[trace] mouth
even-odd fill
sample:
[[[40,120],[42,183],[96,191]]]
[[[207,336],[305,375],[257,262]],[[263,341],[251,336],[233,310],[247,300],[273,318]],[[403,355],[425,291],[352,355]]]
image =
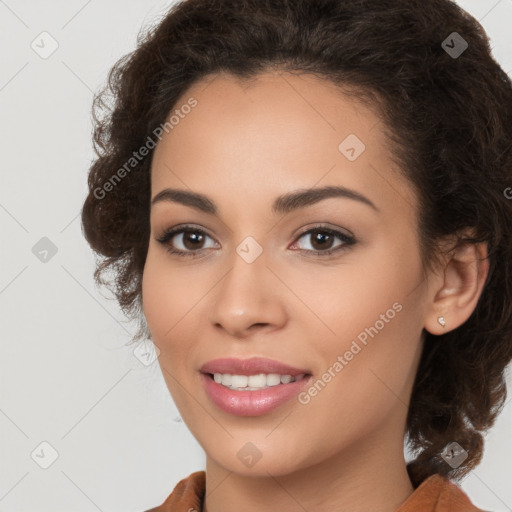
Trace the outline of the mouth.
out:
[[[269,412],[286,403],[290,403],[291,399],[303,390],[312,377],[312,370],[299,368],[271,359],[260,357],[253,357],[248,359],[226,358],[215,359],[204,364],[199,370],[204,390],[211,403],[224,412],[239,416],[258,416]]]
[[[264,390],[276,386],[281,386],[306,379],[312,375],[309,373],[303,373],[295,375],[288,374],[268,373],[261,373],[249,375],[235,374],[215,372],[216,373],[204,373],[214,382],[234,391],[255,391]]]
[[[246,417],[264,415],[286,404],[292,404],[299,393],[303,391],[313,377],[309,372],[295,375],[285,374],[259,374],[245,375],[220,373],[216,372],[212,373],[200,373],[204,391],[209,401],[221,411],[230,415]],[[298,399],[295,407],[299,406]]]
[[[253,357],[246,359],[231,358],[221,358],[212,360],[204,364],[199,371],[203,373],[207,373],[215,376],[215,374],[230,375],[239,377],[261,375],[261,374],[270,375],[288,376],[295,377],[311,373],[310,369],[298,368],[276,360],[260,357]],[[276,377],[273,377],[270,382],[274,382]]]

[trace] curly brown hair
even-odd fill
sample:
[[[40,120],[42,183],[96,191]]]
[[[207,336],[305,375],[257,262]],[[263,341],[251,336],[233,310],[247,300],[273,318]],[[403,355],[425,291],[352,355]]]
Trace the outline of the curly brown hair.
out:
[[[137,49],[119,60],[111,70],[106,84],[96,96],[93,104],[95,160],[88,176],[89,192],[82,209],[82,224],[85,237],[99,257],[94,276],[97,284],[110,286],[125,314],[141,322],[133,341],[150,336],[142,314],[141,284],[149,239],[150,173],[153,150],[128,168],[126,164],[149,140],[190,86],[207,75],[224,72],[245,80],[269,69],[315,74],[376,107],[389,130],[390,150],[418,194],[422,259],[427,266],[434,263],[442,236],[457,235],[457,244],[487,242],[490,267],[484,290],[471,317],[461,326],[438,337],[427,332],[408,412],[406,428],[408,446],[416,456],[406,467],[414,487],[434,473],[458,480],[482,461],[483,433],[493,425],[506,400],[505,368],[512,358],[512,201],[510,196],[512,172],[512,82],[491,55],[489,39],[479,22],[450,0],[192,0],[174,4],[157,25],[139,34]],[[444,446],[455,440],[470,453],[464,465],[453,469],[441,456]],[[449,48],[455,48],[454,36],[468,45],[461,55],[450,54]],[[473,238],[459,236],[464,228],[473,228]],[[103,277],[109,269],[114,274],[108,281]]]

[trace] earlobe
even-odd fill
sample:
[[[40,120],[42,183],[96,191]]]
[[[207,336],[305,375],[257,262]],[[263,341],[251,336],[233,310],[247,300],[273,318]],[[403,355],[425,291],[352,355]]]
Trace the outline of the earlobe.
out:
[[[432,288],[432,295],[425,320],[425,329],[432,334],[440,335],[450,331],[462,325],[471,315],[476,307],[488,275],[489,265],[486,243],[470,243],[466,242],[453,249],[445,260],[444,268],[439,275],[433,279],[438,288]]]

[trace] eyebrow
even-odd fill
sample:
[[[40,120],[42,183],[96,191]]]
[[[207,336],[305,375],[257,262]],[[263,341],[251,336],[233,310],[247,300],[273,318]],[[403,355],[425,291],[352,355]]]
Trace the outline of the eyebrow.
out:
[[[276,214],[285,214],[314,204],[329,198],[345,198],[360,202],[379,212],[379,208],[368,198],[356,191],[340,186],[327,186],[321,188],[301,189],[282,195],[276,198],[272,206],[272,212]],[[166,188],[157,193],[151,202],[151,205],[166,201],[179,203],[211,215],[218,215],[218,209],[214,202],[209,198],[202,194],[185,190]]]

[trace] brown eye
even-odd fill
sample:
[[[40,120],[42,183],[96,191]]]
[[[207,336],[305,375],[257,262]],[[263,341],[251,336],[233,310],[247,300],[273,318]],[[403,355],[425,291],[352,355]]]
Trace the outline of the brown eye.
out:
[[[309,230],[302,234],[298,239],[310,240],[311,249],[302,247],[298,247],[306,252],[311,252],[316,255],[322,256],[331,254],[339,250],[343,250],[347,247],[356,243],[355,238],[339,231],[328,228],[325,228],[320,226]],[[335,246],[336,239],[341,241]],[[298,243],[297,241],[294,245]]]
[[[166,249],[169,253],[187,257],[188,256],[199,256],[203,249],[208,248],[204,246],[206,240],[212,238],[201,229],[193,227],[184,227],[182,226],[167,230],[157,241],[166,247]]]
[[[196,232],[192,231],[183,231],[182,241],[181,242],[183,246],[187,249],[191,250],[198,249],[202,248],[204,241],[205,236],[201,233]]]
[[[315,231],[310,233],[310,235],[315,235],[311,237],[312,245],[315,250],[323,250],[331,248],[334,241],[334,236],[328,233],[321,231]]]

